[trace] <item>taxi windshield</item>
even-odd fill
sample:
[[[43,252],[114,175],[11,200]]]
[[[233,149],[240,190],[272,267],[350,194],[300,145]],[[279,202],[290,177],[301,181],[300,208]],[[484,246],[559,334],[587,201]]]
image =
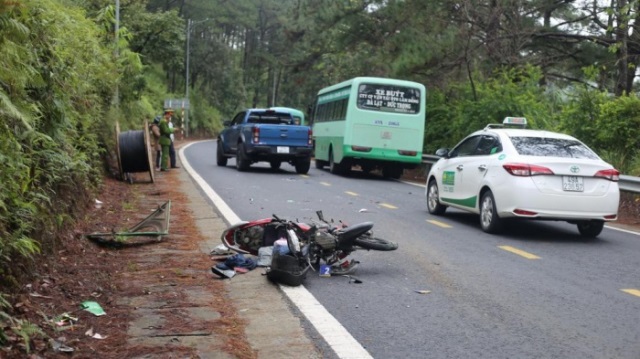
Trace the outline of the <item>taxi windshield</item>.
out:
[[[519,154],[522,155],[550,157],[575,158],[584,159],[600,159],[595,153],[579,141],[568,139],[537,137],[510,137],[511,141]]]

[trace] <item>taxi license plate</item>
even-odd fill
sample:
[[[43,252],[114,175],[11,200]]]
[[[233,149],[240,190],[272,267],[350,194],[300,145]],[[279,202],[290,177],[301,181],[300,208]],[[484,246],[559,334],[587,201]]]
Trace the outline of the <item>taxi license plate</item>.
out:
[[[582,177],[574,176],[563,176],[562,186],[564,191],[583,192],[584,190],[584,186],[583,179]]]
[[[289,147],[287,146],[277,146],[277,153],[286,154],[290,153],[289,152]]]

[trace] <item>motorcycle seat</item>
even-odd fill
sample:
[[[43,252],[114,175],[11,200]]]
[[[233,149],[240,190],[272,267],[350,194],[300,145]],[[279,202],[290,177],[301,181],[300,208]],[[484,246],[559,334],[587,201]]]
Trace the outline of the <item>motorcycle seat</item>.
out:
[[[361,222],[363,223],[356,224],[340,230],[338,236],[339,240],[350,240],[358,237],[362,235],[373,228],[373,222]]]

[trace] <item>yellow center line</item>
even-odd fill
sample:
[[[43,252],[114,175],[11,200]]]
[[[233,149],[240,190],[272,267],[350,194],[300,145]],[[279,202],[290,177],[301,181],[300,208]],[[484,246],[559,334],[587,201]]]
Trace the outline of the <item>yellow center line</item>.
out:
[[[358,194],[354,192],[349,191],[345,191],[346,194],[353,196],[358,196]]]
[[[390,204],[384,203],[380,203],[380,206],[385,207],[391,209],[396,209],[399,208]]]
[[[621,291],[622,291],[629,294],[640,297],[640,290],[636,289],[621,289]]]
[[[442,228],[452,228],[452,226],[442,222],[435,220],[425,220],[429,223],[433,224]]]
[[[500,246],[498,247],[509,252],[519,255],[528,259],[539,259],[541,258],[533,254],[520,250],[510,246]]]
[[[332,185],[326,182],[321,182],[319,183],[325,186],[330,186]]]

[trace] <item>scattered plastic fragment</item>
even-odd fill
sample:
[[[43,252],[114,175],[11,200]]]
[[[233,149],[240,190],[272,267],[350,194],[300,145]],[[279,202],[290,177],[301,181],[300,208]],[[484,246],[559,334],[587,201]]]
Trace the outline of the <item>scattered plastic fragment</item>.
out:
[[[54,319],[55,324],[60,327],[71,325],[73,325],[73,323],[78,321],[78,318],[72,316],[67,313],[64,313],[58,317]]]
[[[415,292],[419,294],[427,294],[431,292],[430,290],[416,290]]]
[[[72,352],[75,350],[74,349],[61,343],[61,342],[51,339],[50,338],[49,342],[54,351],[59,352]]]
[[[223,244],[220,244],[214,248],[210,253],[210,255],[220,255],[232,253],[230,252],[232,251]]]
[[[369,211],[365,208],[360,209],[358,212],[360,213],[364,213]]]
[[[361,280],[353,276],[349,275],[342,275],[345,277],[349,278],[349,283],[354,283],[359,284],[364,283]]]
[[[231,269],[223,270],[214,266],[212,268],[211,266],[211,271],[215,274],[221,277],[222,279],[229,278],[229,279],[233,277],[236,273],[235,271]]]
[[[82,308],[97,316],[107,315],[106,314],[106,313],[98,303],[94,301],[86,301],[82,303],[81,304]]]
[[[96,209],[100,209],[102,206],[103,202],[97,199],[95,199],[95,207]]]
[[[98,333],[94,333],[93,328],[92,326],[86,333],[85,331],[85,335],[91,337],[95,339],[101,339],[99,340],[105,339],[108,337],[106,336],[102,336],[102,335]]]

